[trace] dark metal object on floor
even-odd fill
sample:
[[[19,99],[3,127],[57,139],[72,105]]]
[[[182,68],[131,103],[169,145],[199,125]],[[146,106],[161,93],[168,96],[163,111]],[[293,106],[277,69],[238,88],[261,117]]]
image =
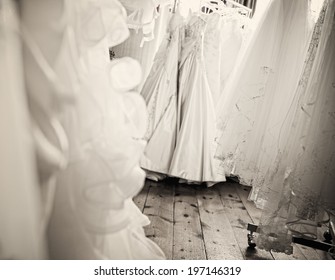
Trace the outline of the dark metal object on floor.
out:
[[[324,234],[325,241],[322,241],[314,240],[298,237],[293,236],[292,241],[294,243],[299,244],[327,252],[334,258],[335,235],[335,226],[333,221],[329,221],[329,228]],[[248,244],[250,248],[254,248],[256,247],[255,236],[256,231],[257,233],[258,226],[253,224],[249,223],[247,228],[249,232],[250,233],[247,234]]]

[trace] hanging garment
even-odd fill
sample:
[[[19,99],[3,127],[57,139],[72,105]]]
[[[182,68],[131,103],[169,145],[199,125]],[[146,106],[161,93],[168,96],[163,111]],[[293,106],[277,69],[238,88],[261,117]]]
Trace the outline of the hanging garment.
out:
[[[20,26],[18,8],[14,0],[0,0],[0,8],[0,80],[0,130],[1,134],[0,147],[0,225],[1,229],[0,240],[0,259],[24,260],[33,259],[39,260],[47,258],[45,232],[40,229],[45,227],[42,223],[43,212],[41,200],[40,186],[38,180],[34,145],[27,99],[24,84],[24,78],[20,32]]]
[[[217,100],[221,90],[221,75],[220,71],[221,63],[221,24],[222,20],[220,15],[216,13],[205,15],[201,15],[207,22],[206,28],[204,34],[204,45],[203,49],[204,53],[205,71],[212,96],[212,100]]]
[[[185,31],[185,38],[182,49],[178,89],[178,115],[177,122],[178,126],[177,137],[177,142],[170,168],[170,175],[181,178],[189,182],[193,182],[197,183],[204,182],[211,184],[215,182],[224,181],[226,177],[219,175],[216,166],[214,156],[215,114],[213,101],[211,91],[208,84],[203,53],[203,43],[204,31],[206,27],[206,20],[194,14],[190,19]]]
[[[213,97],[214,104],[218,101],[220,96],[233,69],[236,64],[237,57],[241,50],[243,41],[246,34],[246,23],[245,16],[240,15],[237,9],[233,8],[229,9],[226,7],[224,13],[220,14],[216,13],[212,13],[207,15],[202,15],[206,20],[207,24],[204,36],[204,58],[208,83]]]
[[[220,29],[221,40],[220,69],[220,91],[216,98],[214,99],[215,103],[219,100],[222,93],[234,69],[237,64],[238,57],[242,51],[245,42],[251,32],[248,27],[246,16],[242,16],[235,11],[230,11],[223,15],[222,17]]]
[[[137,34],[140,29],[142,31],[142,35],[141,46],[143,46],[144,42],[153,40],[155,37],[155,28],[156,20],[159,14],[158,10],[163,6],[167,5],[169,0],[120,0],[121,3],[125,8],[127,12],[127,24],[130,29],[134,29]]]
[[[183,34],[183,19],[177,11],[172,17],[169,24],[169,28],[165,39],[162,43],[159,50],[156,55],[154,63],[149,76],[144,85],[142,93],[147,105],[149,115],[148,126],[145,138],[147,145],[144,152],[144,155],[141,160],[141,167],[147,170],[147,177],[154,179],[164,178],[169,172],[172,157],[176,143],[177,121],[177,98],[178,68],[180,57],[180,51]],[[159,173],[155,174],[151,172]]]
[[[80,95],[73,109],[63,116],[62,122],[70,141],[70,160],[67,168],[58,175],[55,205],[49,228],[49,247],[51,259],[163,259],[164,255],[158,246],[145,236],[143,227],[149,223],[148,218],[142,214],[132,200],[143,186],[145,174],[138,164],[146,143],[142,140],[146,127],[146,109],[144,100],[138,93],[132,91],[141,80],[141,69],[138,62],[130,58],[116,59],[110,62],[108,48],[121,42],[124,33],[129,34],[125,24],[126,16],[123,8],[118,1],[105,0],[95,1],[80,0],[82,1],[65,1],[64,20],[72,31],[75,47],[79,50],[80,56],[78,60],[65,61],[79,66],[78,74]],[[115,20],[111,28],[105,28],[110,19]],[[101,16],[107,11],[109,16]]]
[[[129,30],[130,36],[122,43],[113,47],[112,51],[115,58],[120,58],[128,56],[133,58],[139,61],[142,67],[142,80],[137,88],[140,92],[147,78],[152,67],[155,55],[164,37],[170,17],[169,6],[162,3],[159,9],[159,13],[155,11],[156,17],[152,23],[153,24],[151,32],[151,40],[143,41],[143,33],[138,30],[137,28]],[[140,3],[142,1],[135,1]],[[151,0],[146,2],[152,2]]]
[[[219,144],[215,155],[221,160],[221,167],[226,175],[233,175],[238,176],[243,184],[255,186],[261,185],[268,165],[272,164],[278,151],[277,142],[280,132],[280,128],[291,105],[294,92],[302,72],[311,33],[311,26],[309,18],[308,2],[303,0],[296,1],[280,0],[275,0],[270,3],[263,17],[241,56],[238,60],[237,66],[228,81],[217,105],[216,109],[218,116],[218,128],[222,131],[218,134]]]
[[[320,14],[319,19],[315,27],[306,60],[304,72],[295,93],[294,100],[289,112],[289,116],[283,125],[280,140],[280,148],[278,152],[275,165],[270,166],[263,185],[254,195],[253,199],[264,208],[261,219],[257,241],[257,247],[292,254],[292,235],[309,239],[317,239],[317,228],[321,223],[329,221],[330,217],[334,222],[335,212],[335,190],[334,186],[335,176],[335,124],[334,120],[335,96],[335,35],[334,22],[335,0],[326,0]]]

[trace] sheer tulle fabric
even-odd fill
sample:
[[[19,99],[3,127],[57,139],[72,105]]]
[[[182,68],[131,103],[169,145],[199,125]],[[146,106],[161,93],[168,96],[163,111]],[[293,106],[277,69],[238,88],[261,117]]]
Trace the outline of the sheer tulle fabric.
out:
[[[138,164],[145,145],[143,138],[145,131],[147,114],[144,100],[138,93],[131,91],[141,79],[140,67],[137,61],[127,58],[109,62],[108,48],[120,43],[119,39],[112,43],[110,34],[127,32],[127,28],[124,24],[113,25],[113,29],[105,30],[106,23],[102,17],[102,25],[92,18],[87,23],[81,15],[91,9],[90,1],[79,2],[66,2],[68,11],[72,11],[70,18],[74,19],[71,26],[77,35],[75,43],[82,56],[75,63],[80,66],[78,73],[80,95],[74,109],[63,116],[62,122],[69,136],[71,154],[68,168],[59,174],[54,212],[51,220],[49,233],[51,257],[55,259],[163,259],[164,255],[158,246],[145,236],[143,226],[150,222],[137,208],[132,199],[143,186],[145,174]],[[107,7],[111,8],[110,12],[125,16],[123,8],[118,1],[99,1],[91,4],[96,8],[103,10]],[[99,40],[91,40],[86,32],[88,24],[90,30],[97,30],[91,34],[103,34]],[[123,79],[128,70],[133,79]],[[98,12],[94,15],[99,16]]]
[[[284,121],[293,98],[295,89],[301,75],[311,32],[307,1],[274,0],[270,3],[263,17],[238,61],[237,66],[228,81],[217,105],[216,110],[218,117],[217,125],[220,130],[216,156],[221,162],[221,168],[225,174],[238,176],[243,184],[251,185],[256,187],[262,184],[267,167],[272,164],[278,151],[277,142],[280,132],[281,125]]]
[[[179,79],[178,103],[178,113],[177,124],[178,126],[176,146],[172,160],[169,174],[192,183],[206,182],[209,184],[220,181],[224,181],[225,177],[218,174],[214,157],[215,116],[214,106],[211,91],[208,82],[205,67],[203,52],[203,39],[206,22],[200,17],[193,15],[185,28],[185,38],[182,49]]]
[[[149,115],[149,120],[145,138],[147,145],[145,149],[144,155],[141,160],[141,166],[147,170],[160,173],[155,176],[152,172],[148,172],[149,177],[158,179],[164,177],[164,174],[168,174],[176,142],[177,124],[177,97],[178,69],[180,57],[181,43],[183,36],[183,19],[178,12],[172,16],[169,24],[169,28],[165,39],[162,43],[155,57],[154,64],[142,90],[142,95],[146,102]]]
[[[334,186],[335,176],[335,144],[334,140],[335,130],[334,119],[335,97],[334,75],[335,71],[335,39],[334,20],[335,2],[331,0],[326,0],[315,28],[306,61],[304,74],[295,93],[294,100],[289,112],[290,117],[284,123],[282,129],[281,145],[276,160],[276,164],[270,168],[263,186],[254,197],[258,203],[262,205],[264,209],[261,220],[259,237],[257,243],[259,247],[288,253],[292,252],[291,240],[293,235],[312,239],[317,237],[317,228],[320,223],[327,221],[331,216],[334,220],[335,198],[335,190]]]

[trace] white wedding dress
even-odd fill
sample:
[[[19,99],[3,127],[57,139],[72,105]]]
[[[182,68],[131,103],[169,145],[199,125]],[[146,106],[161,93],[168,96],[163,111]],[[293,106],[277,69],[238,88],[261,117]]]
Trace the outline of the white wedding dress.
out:
[[[281,127],[291,106],[295,90],[301,76],[311,34],[312,27],[309,17],[309,10],[308,1],[302,0],[295,1],[283,0],[273,0],[269,5],[263,16],[238,60],[234,71],[231,75],[217,103],[216,110],[218,118],[217,127],[221,132],[217,135],[219,144],[216,153],[216,157],[221,160],[221,171],[228,176],[238,176],[242,184],[253,185],[254,190],[261,186],[268,166],[273,164],[278,149],[277,142],[280,135]]]
[[[157,53],[150,73],[144,85],[141,93],[145,100],[147,105],[149,116],[148,125],[145,137],[147,144],[141,162],[141,167],[145,169],[147,173],[147,177],[156,180],[164,178],[169,172],[171,161],[176,144],[177,122],[177,94],[178,72],[182,39],[184,35],[183,19],[177,11],[171,18],[166,36],[161,45]]]
[[[282,127],[282,133],[275,165],[269,167],[263,186],[254,195],[253,199],[264,208],[261,219],[257,241],[257,247],[292,254],[292,235],[309,239],[314,239],[318,238],[317,229],[321,223],[335,220],[335,190],[334,186],[335,176],[335,126],[334,119],[335,97],[335,33],[334,22],[335,0],[325,0],[324,4],[314,30],[302,77],[295,92],[293,102],[286,120]],[[334,250],[331,255],[334,257]]]
[[[198,15],[192,15],[185,28],[185,39],[183,43],[182,48],[178,90],[178,118],[177,143],[172,160],[169,174],[182,179],[183,181],[195,183],[205,182],[209,185],[225,180],[225,176],[219,175],[214,157],[214,152],[215,144],[214,140],[215,134],[215,121],[216,119],[212,94],[208,83],[203,52],[203,41],[206,25],[206,21]]]
[[[237,58],[241,50],[245,31],[241,28],[245,21],[244,16],[238,14],[238,10],[234,8],[230,9],[226,8],[226,12],[223,14],[212,13],[207,15],[203,14],[202,17],[207,21],[204,37],[204,58],[208,83],[212,94],[214,104],[218,101],[223,91],[227,81],[236,64]]]
[[[141,68],[137,61],[129,58],[117,59],[110,62],[108,48],[122,42],[128,34],[125,11],[117,0],[81,1],[71,2],[65,1],[65,11],[63,20],[68,24],[69,32],[73,35],[71,43],[78,51],[80,59],[63,61],[65,63],[74,63],[77,67],[78,75],[74,81],[79,80],[78,89],[79,95],[73,110],[63,115],[62,122],[69,137],[70,147],[70,159],[68,167],[58,175],[55,205],[49,228],[49,247],[51,259],[165,259],[164,255],[158,246],[145,236],[143,228],[150,221],[137,208],[132,199],[142,188],[145,178],[145,174],[138,164],[146,143],[142,139],[146,128],[146,112],[145,103],[138,93],[132,91],[141,80]],[[61,74],[62,69],[58,68],[56,73]]]

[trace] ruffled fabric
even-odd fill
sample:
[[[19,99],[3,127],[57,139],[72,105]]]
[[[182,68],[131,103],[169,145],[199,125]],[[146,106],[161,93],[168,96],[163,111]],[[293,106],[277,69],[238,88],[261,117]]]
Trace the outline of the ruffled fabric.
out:
[[[115,58],[131,57],[139,61],[141,65],[142,69],[142,81],[137,88],[141,93],[145,82],[151,70],[154,61],[155,55],[165,37],[166,32],[171,15],[168,5],[164,5],[159,7],[159,13],[158,17],[155,21],[155,25],[153,29],[154,39],[144,43],[143,38],[143,34],[135,29],[130,29],[130,34],[129,38],[119,45],[114,47],[111,49]]]
[[[55,208],[51,222],[49,232],[51,257],[55,259],[163,259],[164,255],[158,246],[145,236],[143,226],[150,222],[139,210],[131,199],[143,188],[145,174],[138,164],[146,142],[141,139],[145,133],[147,116],[145,103],[138,92],[132,91],[141,79],[141,69],[138,62],[130,58],[117,59],[109,62],[108,47],[118,44],[120,37],[115,41],[110,41],[113,33],[121,34],[128,31],[126,25],[118,24],[107,30],[106,25],[109,21],[96,25],[96,21],[92,17],[89,22],[83,21],[82,13],[91,12],[91,4],[101,10],[112,7],[110,14],[117,13],[124,16],[123,9],[116,1],[101,2],[82,1],[74,3],[67,2],[71,11],[75,11],[71,17],[75,19],[73,27],[78,39],[76,43],[82,54],[77,62],[79,66],[80,94],[74,110],[63,116],[62,121],[69,137],[71,150],[69,167],[59,175]],[[102,34],[99,40],[91,39],[84,30],[92,30],[92,34]],[[100,18],[99,13],[95,13],[96,17]],[[111,2],[115,2],[113,7]]]

